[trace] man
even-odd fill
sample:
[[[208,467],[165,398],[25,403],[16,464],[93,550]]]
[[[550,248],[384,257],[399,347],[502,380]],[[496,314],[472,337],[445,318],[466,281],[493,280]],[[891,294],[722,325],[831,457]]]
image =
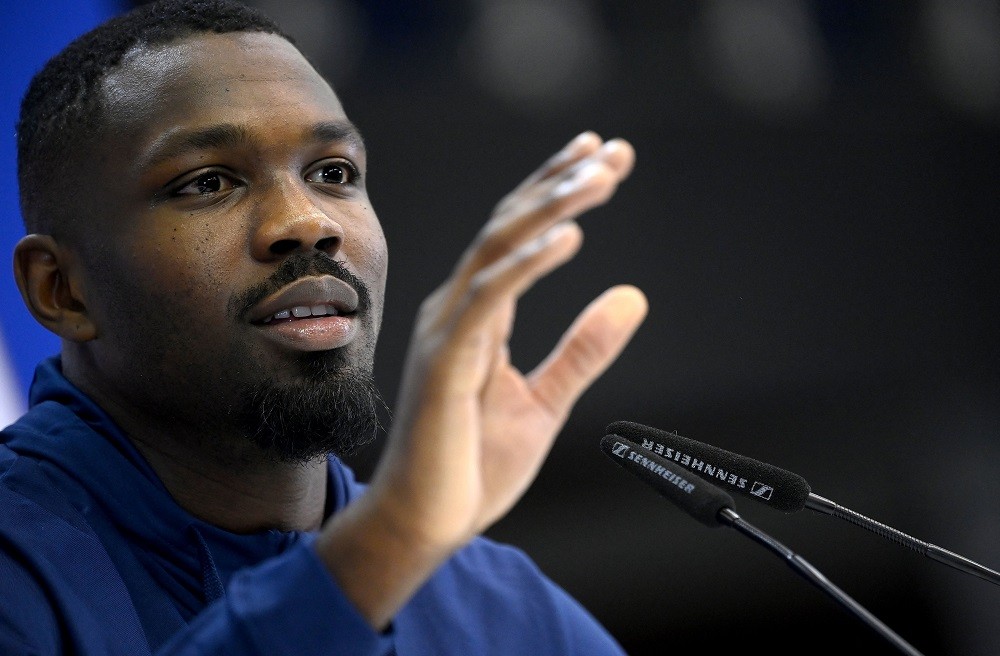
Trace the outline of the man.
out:
[[[26,305],[41,324],[61,337],[61,354],[40,364],[31,392],[31,409],[0,439],[0,653],[166,654],[593,654],[620,653],[618,645],[589,615],[515,550],[476,537],[511,508],[531,483],[576,398],[616,357],[646,314],[645,298],[634,287],[612,287],[584,310],[546,360],[525,376],[510,365],[506,350],[517,298],[538,279],[573,257],[582,240],[576,216],[609,198],[634,165],[631,145],[585,132],[504,198],[447,280],[421,305],[383,458],[364,488],[336,456],[371,438],[377,428],[372,370],[387,268],[386,243],[365,191],[365,144],[332,90],[276,26],[244,6],[215,0],[166,0],[113,20],[72,43],[36,76],[24,99],[18,128],[19,176],[27,235],[15,248],[15,274]]]

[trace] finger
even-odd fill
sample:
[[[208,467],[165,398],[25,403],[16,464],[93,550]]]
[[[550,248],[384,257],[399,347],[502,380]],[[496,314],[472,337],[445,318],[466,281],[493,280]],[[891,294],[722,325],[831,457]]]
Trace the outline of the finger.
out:
[[[491,223],[504,223],[511,217],[525,212],[526,208],[544,201],[563,181],[576,177],[593,162],[600,162],[607,166],[617,182],[623,180],[631,171],[634,164],[635,153],[631,144],[622,139],[613,139],[606,142],[588,143],[585,148],[577,149],[571,157],[557,158],[562,160],[559,165],[542,169],[543,175],[531,176],[508,195],[495,209]]]
[[[554,225],[573,219],[584,212],[608,201],[634,164],[634,149],[624,140],[611,140],[590,156],[581,160],[574,165],[507,208],[504,214],[497,215],[486,225],[460,259],[454,275],[460,280],[473,276],[481,269],[506,256]]]
[[[493,354],[486,368],[487,371],[494,371],[509,364],[509,342],[513,327],[517,303],[517,298],[510,297],[500,301],[497,309],[493,312],[494,316],[490,319],[489,338]]]
[[[541,166],[523,180],[510,195],[514,194],[526,187],[531,186],[564,170],[584,157],[593,153],[604,143],[601,137],[593,131],[586,131],[577,135],[560,150],[547,159]]]
[[[644,294],[635,287],[624,285],[609,289],[587,306],[570,327],[552,352],[528,377],[528,382],[536,396],[549,410],[553,417],[561,418],[567,415],[578,398],[589,386],[619,355],[645,317],[648,307]]]
[[[478,272],[468,283],[457,310],[455,331],[462,335],[478,334],[484,329],[491,329],[491,336],[503,336],[502,329],[496,322],[506,323],[513,320],[512,310],[516,301],[532,284],[572,258],[579,250],[582,243],[582,231],[577,224],[570,222],[555,226],[532,241]]]
[[[590,161],[602,161],[618,174],[619,179],[624,179],[631,171],[635,154],[634,149],[628,141],[620,138],[615,138],[604,142],[597,142],[597,148],[591,148],[591,144],[575,153],[575,155],[560,165],[552,168],[548,173],[535,183],[540,184],[554,180],[562,174],[571,174],[570,168],[583,166]]]
[[[629,174],[634,166],[635,156],[634,148],[626,140],[614,139],[605,143],[597,150],[522,193],[501,212],[495,213],[483,232],[502,236],[515,236],[523,231],[526,238],[531,238],[553,223],[570,218],[604,201]],[[588,196],[587,192],[596,190],[608,192],[605,196]]]

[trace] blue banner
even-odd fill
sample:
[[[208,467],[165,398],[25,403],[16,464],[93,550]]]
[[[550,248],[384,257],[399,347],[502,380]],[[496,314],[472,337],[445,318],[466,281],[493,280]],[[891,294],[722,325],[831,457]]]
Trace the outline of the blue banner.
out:
[[[14,246],[24,233],[19,210],[16,174],[16,151],[15,128],[21,99],[31,78],[49,59],[77,36],[128,6],[125,0],[47,0],[43,2],[3,2],[0,11],[0,160],[0,248],[2,255],[0,283],[0,425],[6,425],[25,409],[27,389],[36,363],[42,358],[58,351],[60,340],[37,324],[25,308],[12,276],[12,254]]]

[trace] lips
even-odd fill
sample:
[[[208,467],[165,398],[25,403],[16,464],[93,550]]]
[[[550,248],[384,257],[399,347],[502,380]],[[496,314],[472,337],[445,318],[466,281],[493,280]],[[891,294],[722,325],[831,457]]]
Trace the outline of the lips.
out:
[[[358,309],[358,292],[349,284],[333,276],[311,276],[294,281],[260,302],[251,309],[249,317],[251,323],[261,325],[312,317],[351,315]]]
[[[336,307],[330,304],[321,304],[312,306],[296,306],[288,310],[282,310],[263,319],[260,323],[267,324],[273,321],[290,320],[316,316],[337,316],[341,314]]]

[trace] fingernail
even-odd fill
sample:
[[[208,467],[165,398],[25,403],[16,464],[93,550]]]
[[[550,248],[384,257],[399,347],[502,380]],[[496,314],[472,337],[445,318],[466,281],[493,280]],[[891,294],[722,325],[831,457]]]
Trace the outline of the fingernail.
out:
[[[576,191],[585,185],[600,172],[604,165],[597,162],[590,162],[578,170],[570,177],[558,184],[554,190],[555,195],[568,195]]]
[[[541,241],[544,245],[548,245],[554,241],[569,230],[570,227],[569,222],[561,222],[549,228],[542,236]]]
[[[574,150],[592,138],[593,132],[591,131],[584,131],[572,139],[563,150],[570,151]]]
[[[619,149],[623,147],[621,140],[617,139],[613,139],[606,142],[601,146],[599,150],[601,154],[608,154]]]

